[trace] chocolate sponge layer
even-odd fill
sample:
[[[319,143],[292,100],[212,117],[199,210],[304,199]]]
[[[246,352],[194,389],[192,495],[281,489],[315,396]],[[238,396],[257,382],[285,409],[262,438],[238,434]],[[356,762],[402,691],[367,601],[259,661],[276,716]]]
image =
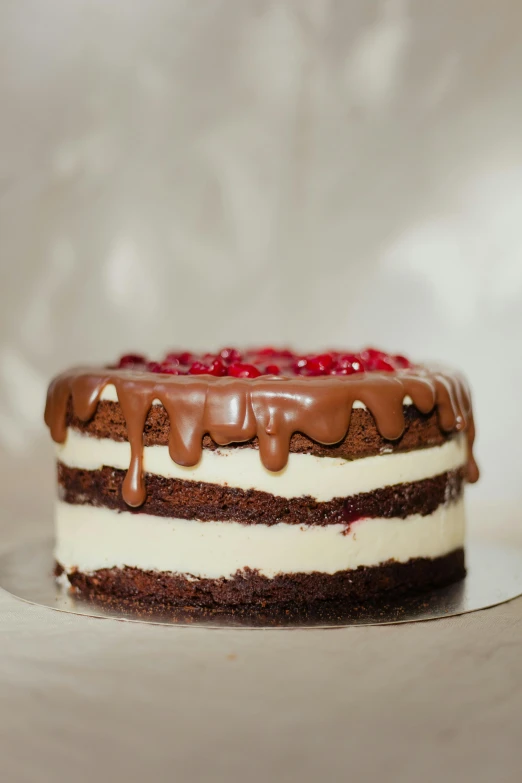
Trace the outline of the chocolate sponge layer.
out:
[[[422,414],[412,405],[404,406],[405,431],[399,439],[392,441],[383,438],[377,430],[374,419],[368,410],[360,408],[353,408],[349,430],[345,438],[338,444],[327,446],[322,445],[299,433],[293,435],[290,442],[290,452],[351,459],[391,452],[409,451],[443,444],[452,436],[441,430],[436,413],[426,415]],[[94,416],[86,423],[74,416],[70,402],[67,414],[67,425],[79,431],[97,438],[106,438],[118,441],[128,441],[125,421],[119,403],[102,400],[98,405]],[[170,433],[170,422],[166,411],[162,405],[153,405],[147,417],[144,430],[144,446],[167,445]],[[203,447],[212,450],[219,447],[207,434],[203,439]],[[257,437],[245,443],[232,445],[237,447],[258,448]]]
[[[341,571],[332,575],[316,572],[310,573],[280,574],[270,579],[252,570],[244,569],[228,579],[187,579],[180,575],[127,568],[102,569],[91,574],[75,572],[67,576],[70,582],[85,598],[100,599],[113,603],[119,601],[137,601],[143,606],[159,607],[176,606],[196,606],[207,607],[255,605],[272,606],[295,603],[307,605],[322,601],[340,601],[346,604],[368,603],[380,599],[390,600],[399,596],[416,594],[457,581],[465,576],[464,549],[458,549],[446,555],[433,559],[419,558],[403,563],[391,561],[375,567],[360,567],[354,570]],[[57,574],[63,570],[57,563]]]
[[[444,473],[435,477],[415,482],[386,487],[347,498],[338,498],[325,502],[318,502],[313,497],[284,498],[265,492],[163,477],[151,474],[145,476],[147,496],[144,504],[135,512],[173,518],[240,522],[246,524],[259,524],[272,525],[281,522],[299,525],[323,525],[352,522],[364,517],[405,518],[412,514],[430,515],[443,503],[455,501],[461,496],[463,488],[463,472],[457,470]],[[134,511],[123,501],[121,492],[125,471],[107,467],[92,471],[71,468],[58,462],[58,480],[62,500],[72,504],[89,504],[122,511]]]

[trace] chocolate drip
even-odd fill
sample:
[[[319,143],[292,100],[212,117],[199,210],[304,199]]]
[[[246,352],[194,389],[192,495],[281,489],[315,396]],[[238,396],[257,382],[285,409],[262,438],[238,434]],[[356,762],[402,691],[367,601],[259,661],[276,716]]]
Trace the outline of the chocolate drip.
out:
[[[392,441],[402,436],[405,425],[403,407],[404,398],[409,396],[419,412],[427,414],[436,408],[441,429],[446,432],[466,431],[469,445],[468,481],[477,482],[479,473],[472,451],[475,433],[469,390],[463,378],[457,374],[420,368],[395,373],[368,373],[343,377],[289,378],[266,376],[257,379],[217,378],[210,376],[169,376],[126,370],[73,369],[57,377],[49,387],[45,415],[45,420],[55,441],[62,443],[66,438],[66,410],[71,397],[74,414],[83,421],[88,421],[94,414],[103,389],[110,384],[114,385],[126,424],[131,451],[131,461],[123,486],[123,498],[129,506],[138,507],[145,501],[146,493],[143,477],[143,433],[148,412],[156,399],[162,403],[170,419],[169,453],[174,462],[184,466],[195,466],[201,458],[203,437],[208,434],[219,445],[248,441],[257,436],[262,464],[275,473],[287,465],[291,436],[298,431],[320,444],[332,445],[342,441],[349,428],[352,408],[355,401],[360,401],[368,408],[382,437]]]

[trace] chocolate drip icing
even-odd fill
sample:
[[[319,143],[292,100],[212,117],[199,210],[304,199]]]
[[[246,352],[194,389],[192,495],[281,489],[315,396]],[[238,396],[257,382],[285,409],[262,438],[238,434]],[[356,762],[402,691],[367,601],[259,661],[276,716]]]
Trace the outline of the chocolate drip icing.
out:
[[[474,427],[470,395],[464,379],[457,374],[424,368],[386,373],[374,372],[342,377],[290,378],[266,376],[257,379],[217,378],[210,376],[169,376],[126,370],[80,369],[67,371],[52,381],[48,391],[45,420],[55,441],[63,444],[66,438],[66,415],[68,403],[71,398],[74,413],[81,421],[88,421],[94,414],[104,387],[113,384],[125,419],[132,457],[122,488],[123,499],[130,507],[138,507],[145,501],[146,491],[143,476],[143,434],[147,414],[155,399],[162,403],[170,419],[169,453],[174,462],[184,466],[195,466],[201,458],[203,437],[208,434],[219,445],[248,441],[257,436],[262,463],[270,471],[281,471],[287,463],[291,436],[298,431],[321,444],[332,445],[341,441],[348,431],[353,403],[358,400],[368,408],[382,437],[392,441],[402,436],[405,425],[403,407],[404,398],[409,396],[420,413],[428,414],[436,407],[440,427],[444,432],[466,431],[469,445],[468,482],[477,482],[479,474],[473,455]]]

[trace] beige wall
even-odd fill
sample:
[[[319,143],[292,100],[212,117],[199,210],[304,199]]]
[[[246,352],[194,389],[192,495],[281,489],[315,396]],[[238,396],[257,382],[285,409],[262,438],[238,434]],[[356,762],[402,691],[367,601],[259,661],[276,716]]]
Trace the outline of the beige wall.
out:
[[[172,345],[215,346],[220,343],[290,341],[300,346],[380,344],[421,357],[442,358],[464,367],[476,390],[483,483],[473,492],[473,506],[484,513],[498,499],[521,500],[522,358],[522,4],[517,0],[350,0],[224,0],[218,1],[138,0],[4,0],[0,5],[0,448],[4,464],[14,456],[14,472],[26,467],[49,483],[49,471],[40,467],[49,445],[39,421],[48,376],[69,363],[109,358],[130,348],[155,352]]]

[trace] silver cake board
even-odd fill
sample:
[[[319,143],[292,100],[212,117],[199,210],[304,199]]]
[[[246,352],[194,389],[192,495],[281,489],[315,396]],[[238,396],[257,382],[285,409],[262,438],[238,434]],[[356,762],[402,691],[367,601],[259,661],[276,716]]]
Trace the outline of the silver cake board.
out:
[[[467,576],[462,582],[420,596],[385,605],[349,607],[325,602],[305,609],[290,606],[278,611],[269,608],[252,610],[239,609],[205,610],[189,607],[165,610],[158,607],[141,607],[135,603],[114,605],[97,604],[81,599],[57,581],[53,574],[54,561],[52,541],[47,539],[26,544],[0,555],[0,586],[17,598],[30,604],[48,607],[57,611],[92,617],[130,622],[150,623],[174,626],[217,628],[283,629],[288,628],[329,628],[362,625],[385,625],[425,621],[459,615],[499,605],[522,595],[522,549],[484,541],[470,541],[466,548]]]

